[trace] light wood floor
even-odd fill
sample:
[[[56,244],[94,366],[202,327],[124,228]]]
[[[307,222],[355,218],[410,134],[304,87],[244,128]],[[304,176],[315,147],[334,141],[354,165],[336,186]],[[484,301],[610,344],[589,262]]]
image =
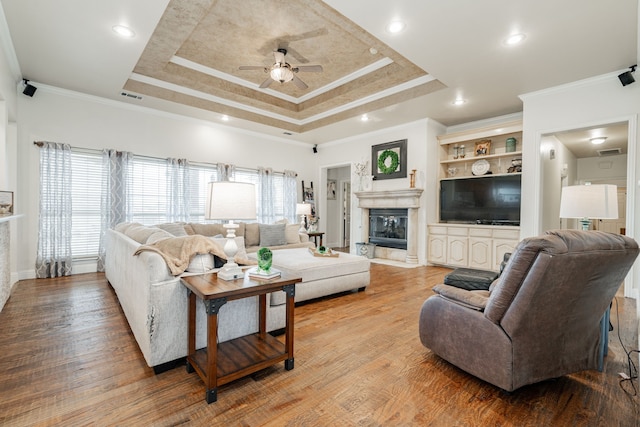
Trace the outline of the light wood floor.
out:
[[[634,301],[618,298],[621,326],[617,320],[615,303],[612,318],[615,326],[604,372],[589,371],[529,386],[509,394],[479,380],[443,361],[421,345],[418,335],[418,313],[425,298],[449,270],[432,267],[408,269],[372,264],[371,284],[365,291],[317,301],[295,307],[295,370],[285,372],[283,363],[219,388],[218,402],[206,405],[203,385],[196,374],[188,374],[183,366],[157,375],[146,366],[113,292],[102,274],[88,274],[59,279],[21,281],[0,316],[0,426],[42,425],[71,426],[83,425],[156,426],[196,425],[251,426],[637,426],[640,418],[640,398],[627,395],[619,384],[618,373],[625,370],[625,358],[617,338],[618,330],[627,348],[637,348],[637,326]]]

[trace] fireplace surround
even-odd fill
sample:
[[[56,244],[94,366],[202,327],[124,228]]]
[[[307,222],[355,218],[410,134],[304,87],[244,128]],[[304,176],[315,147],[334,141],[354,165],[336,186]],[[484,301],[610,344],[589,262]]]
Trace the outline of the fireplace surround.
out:
[[[417,254],[418,246],[418,214],[420,206],[420,198],[424,189],[412,188],[407,189],[378,191],[366,191],[356,192],[355,195],[358,199],[358,207],[362,209],[363,218],[362,219],[362,240],[369,242],[369,218],[371,209],[407,209],[406,234],[406,249],[384,248],[381,252],[376,247],[376,257],[401,260],[409,264],[418,264],[418,258]]]

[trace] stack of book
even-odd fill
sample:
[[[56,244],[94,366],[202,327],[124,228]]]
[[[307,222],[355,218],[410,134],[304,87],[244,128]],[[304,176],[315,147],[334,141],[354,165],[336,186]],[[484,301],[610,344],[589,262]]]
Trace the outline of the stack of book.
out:
[[[272,268],[267,272],[261,270],[256,267],[253,267],[247,271],[247,275],[252,279],[265,280],[281,277],[281,273],[279,270]]]

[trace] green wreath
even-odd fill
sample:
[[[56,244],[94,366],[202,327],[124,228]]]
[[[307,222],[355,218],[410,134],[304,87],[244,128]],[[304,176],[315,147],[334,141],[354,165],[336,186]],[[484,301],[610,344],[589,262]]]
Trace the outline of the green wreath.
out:
[[[399,163],[399,158],[398,153],[392,150],[387,149],[380,154],[378,158],[378,169],[384,174],[390,174],[395,173],[398,167]],[[388,166],[386,165],[386,161],[389,157],[390,161],[390,165]]]

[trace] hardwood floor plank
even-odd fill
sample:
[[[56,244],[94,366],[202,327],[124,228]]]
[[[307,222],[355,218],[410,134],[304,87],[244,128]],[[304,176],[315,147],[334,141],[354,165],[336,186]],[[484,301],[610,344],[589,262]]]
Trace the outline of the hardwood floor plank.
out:
[[[617,297],[611,312],[614,326],[604,372],[587,371],[521,388],[508,394],[450,365],[422,346],[418,334],[418,314],[423,301],[432,294],[431,288],[451,270],[436,267],[402,268],[372,263],[371,283],[364,292],[352,292],[303,304],[295,307],[295,369],[286,372],[282,362],[248,377],[219,387],[217,403],[206,405],[202,380],[181,366],[157,375],[146,365],[114,293],[102,274],[87,274],[55,279],[21,281],[0,315],[0,425],[17,426],[82,425],[163,426],[190,425],[257,426],[409,426],[418,425],[451,426],[638,426],[640,397],[631,397],[620,388],[618,373],[626,370],[626,358],[618,338],[618,332],[627,349],[638,348],[635,301]]]

